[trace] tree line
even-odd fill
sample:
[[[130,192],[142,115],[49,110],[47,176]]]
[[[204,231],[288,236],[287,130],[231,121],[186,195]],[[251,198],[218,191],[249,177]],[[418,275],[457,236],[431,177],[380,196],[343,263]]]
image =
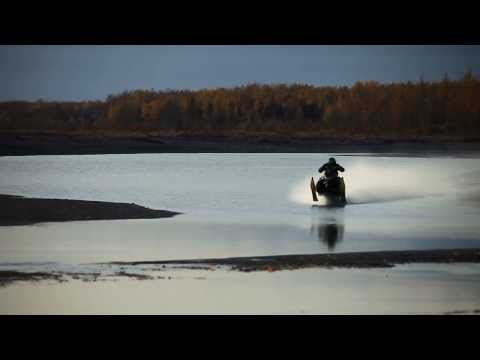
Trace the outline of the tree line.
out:
[[[32,102],[18,101],[0,102],[0,130],[15,131],[31,130],[68,132],[83,131],[93,132],[100,131],[158,132],[168,134],[230,135],[267,133],[294,136],[320,136],[343,137],[354,136],[377,137],[459,136],[470,137],[480,136],[480,79],[468,71],[460,79],[452,80],[446,75],[441,81],[431,82],[424,81],[384,84],[372,81],[355,83],[352,87],[315,86],[299,84],[289,85],[270,85],[252,84],[231,88],[202,89],[197,91],[183,90],[135,90],[109,96],[103,101],[60,102],[39,100]]]

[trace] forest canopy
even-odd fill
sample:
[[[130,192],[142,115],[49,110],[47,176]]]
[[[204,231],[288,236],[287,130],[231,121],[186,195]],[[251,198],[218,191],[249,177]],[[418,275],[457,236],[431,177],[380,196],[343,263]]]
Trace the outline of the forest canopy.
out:
[[[104,101],[61,102],[51,101],[18,101],[0,102],[0,131],[24,131],[87,132],[106,131],[201,135],[228,135],[265,133],[293,136],[319,136],[342,137],[354,136],[377,137],[400,137],[447,136],[476,137],[480,136],[480,79],[468,71],[460,79],[452,80],[446,75],[439,82],[427,82],[423,81],[385,84],[372,81],[355,83],[352,87],[315,86],[300,84],[287,85],[283,84],[272,85],[252,84],[231,88],[202,89],[197,91],[183,90],[136,90],[108,96]]]

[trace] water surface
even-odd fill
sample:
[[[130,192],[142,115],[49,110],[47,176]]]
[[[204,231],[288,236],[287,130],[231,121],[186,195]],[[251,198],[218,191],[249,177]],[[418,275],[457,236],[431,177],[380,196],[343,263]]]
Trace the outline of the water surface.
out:
[[[333,252],[472,247],[480,247],[480,216],[479,197],[480,161],[469,158],[424,158],[392,157],[376,154],[353,156],[346,154],[333,154],[346,169],[344,174],[349,204],[344,208],[329,208],[313,205],[308,184],[311,176],[318,177],[317,169],[331,154],[132,154],[126,155],[34,156],[0,158],[0,193],[40,197],[129,202],[149,207],[183,212],[185,214],[169,219],[87,221],[41,224],[0,228],[0,263],[43,262],[80,263],[102,261],[126,261]]]

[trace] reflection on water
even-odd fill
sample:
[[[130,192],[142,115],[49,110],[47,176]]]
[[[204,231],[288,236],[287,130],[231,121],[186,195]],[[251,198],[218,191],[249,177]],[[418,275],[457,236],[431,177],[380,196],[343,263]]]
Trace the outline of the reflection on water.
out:
[[[312,235],[317,237],[320,242],[326,245],[329,251],[333,251],[338,243],[342,241],[345,233],[344,216],[344,208],[317,207],[313,206],[312,209],[312,222],[310,230]]]
[[[317,225],[315,229],[312,226],[312,230],[314,230],[318,236],[319,240],[327,245],[329,251],[333,251],[337,243],[343,240],[344,232],[344,226],[336,224],[320,224],[322,225]]]

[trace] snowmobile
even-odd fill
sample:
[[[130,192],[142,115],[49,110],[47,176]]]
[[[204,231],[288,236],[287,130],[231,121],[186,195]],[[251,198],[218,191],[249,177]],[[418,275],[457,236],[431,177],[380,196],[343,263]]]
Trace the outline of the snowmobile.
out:
[[[321,177],[316,184],[312,176],[310,184],[313,199],[314,203],[318,201],[318,197],[317,194],[325,197],[328,206],[343,206],[346,204],[345,185],[344,179],[341,177],[335,177],[331,178]]]

